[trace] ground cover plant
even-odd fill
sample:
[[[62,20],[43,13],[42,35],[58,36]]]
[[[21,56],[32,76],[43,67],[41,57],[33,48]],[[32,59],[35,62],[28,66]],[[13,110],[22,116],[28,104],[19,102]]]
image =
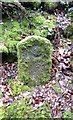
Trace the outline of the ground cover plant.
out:
[[[55,2],[55,3],[50,1],[46,2],[41,2],[41,0],[38,3],[34,2],[24,2],[20,3],[19,1],[15,3],[9,3],[3,2],[2,5],[2,13],[3,17],[1,22],[0,20],[0,55],[2,55],[2,60],[0,64],[0,119],[14,119],[18,118],[31,119],[52,119],[58,118],[61,119],[65,118],[68,119],[73,119],[73,104],[72,106],[73,100],[72,102],[73,90],[72,86],[73,80],[73,22],[72,18],[73,6],[73,1],[69,2],[65,2],[61,1],[59,2]],[[26,77],[27,80],[29,73],[27,70],[28,74],[27,75],[25,71],[24,73],[25,68],[29,68],[27,67],[28,59],[32,57],[34,62],[34,55],[36,60],[37,58],[37,52],[38,54],[38,58],[40,61],[40,52],[37,46],[37,50],[33,49],[32,50],[33,55],[32,56],[31,54],[30,44],[29,43],[27,49],[27,54],[25,54],[25,61],[27,58],[26,64],[21,67],[20,71],[17,70],[19,69],[18,62],[18,58],[19,56],[21,66],[21,62],[22,54],[18,55],[17,50],[18,52],[18,46],[21,42],[23,47],[23,42],[23,38],[25,41],[28,36],[35,36],[35,35],[45,39],[45,43],[44,41],[43,44],[45,50],[45,52],[47,48],[47,54],[45,60],[45,63],[49,55],[48,54],[50,52],[51,48],[45,47],[46,41],[50,43],[53,47],[51,52],[51,59],[50,78],[49,76],[47,82],[45,81],[46,76],[45,75],[44,80],[42,76],[43,84],[30,86],[30,80],[28,81],[29,85],[24,82]],[[32,75],[34,72],[38,73],[40,73],[41,64],[39,64],[39,67],[32,62],[33,68]],[[19,71],[21,75],[24,74],[25,76],[24,80],[19,80]],[[35,66],[37,70],[36,72],[35,70]],[[44,70],[43,77],[45,72]],[[25,43],[24,47],[26,47]],[[43,48],[42,48],[42,52],[43,52]],[[43,57],[42,62],[44,58],[45,57]],[[20,72],[23,71],[22,73]]]

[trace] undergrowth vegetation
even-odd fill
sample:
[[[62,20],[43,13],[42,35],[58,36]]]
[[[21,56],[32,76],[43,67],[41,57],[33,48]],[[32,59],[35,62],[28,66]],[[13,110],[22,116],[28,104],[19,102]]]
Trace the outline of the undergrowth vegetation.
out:
[[[40,36],[47,37],[48,31],[48,26],[50,30],[51,29],[55,26],[54,17],[52,14],[51,16],[49,15],[51,20],[50,20],[49,24],[47,21],[46,23],[46,18],[39,13],[40,14],[35,15],[37,16],[33,15],[30,19],[31,22],[32,20],[32,23],[36,26],[30,26],[28,21],[24,18],[21,23],[17,20],[9,21],[10,20],[3,21],[5,22],[1,25],[0,26],[0,30],[1,34],[0,39],[1,37],[0,42],[4,43],[4,44],[7,48],[9,53],[12,53],[17,52],[16,47],[17,43],[27,36],[31,35],[32,34]],[[44,28],[45,26],[45,29],[40,28],[42,27]],[[4,49],[3,53],[5,51]],[[6,51],[7,53],[7,50]]]
[[[20,13],[20,10],[14,7],[12,13],[11,11],[10,13],[11,9],[5,9],[3,16],[4,17],[5,13],[8,12],[7,14],[9,14],[11,18],[10,19],[8,15],[7,17],[9,18],[4,18],[3,20],[0,25],[0,53],[2,53],[2,56],[5,60],[6,64],[1,66],[1,63],[0,66],[1,70],[0,71],[1,80],[0,87],[1,90],[0,95],[0,120],[3,119],[9,119],[13,118],[14,119],[18,118],[31,119],[45,119],[45,118],[49,119],[53,119],[61,116],[62,117],[58,119],[64,118],[73,120],[73,115],[72,111],[73,111],[71,96],[73,93],[69,85],[72,85],[72,81],[71,78],[73,70],[72,66],[73,62],[73,56],[72,58],[73,53],[72,50],[73,34],[73,8],[67,8],[73,6],[73,1],[70,5],[62,0],[61,3],[55,2],[56,3],[51,2],[51,0],[48,0],[49,2],[44,3],[44,2],[41,3],[42,0],[38,0],[39,2],[28,3],[26,6],[24,2],[22,4],[26,9],[27,13]],[[19,71],[21,75],[21,77],[24,76],[23,80],[25,80],[25,83],[22,82],[18,79],[18,73],[16,65],[17,64],[17,60],[19,55],[17,57],[17,45],[20,41],[26,37],[33,35],[40,36],[46,38],[47,38],[47,34],[49,36],[48,40],[53,43],[54,50],[53,52],[52,62],[49,62],[49,69],[51,64],[52,67],[50,71],[50,75],[47,77],[48,76],[44,74],[46,72],[45,71],[42,73],[44,77],[44,75],[48,78],[49,82],[46,83],[45,78],[44,80],[42,76],[42,80],[41,84],[37,87],[33,87],[34,85],[34,81],[30,82],[29,75],[28,71],[24,69],[28,67],[26,61],[26,64],[20,60],[20,65],[22,65],[21,69]],[[63,30],[63,34],[60,43],[58,45],[59,39],[54,39],[55,35],[52,40],[53,33],[54,33],[52,28],[56,28],[58,24],[57,23],[57,18],[60,15],[56,16],[54,13],[57,7],[59,10],[59,12],[63,10],[68,9],[68,11],[63,11],[67,13],[66,17],[71,19],[71,24],[67,28]],[[48,51],[49,49],[43,45],[44,49]],[[29,48],[31,46],[29,42],[28,47]],[[43,81],[46,84],[42,85]],[[30,5],[29,10],[28,9],[28,5]],[[33,62],[32,61],[32,66],[34,66]],[[61,8],[59,8],[61,4],[62,4]],[[18,12],[19,16],[16,16]],[[38,53],[40,53],[40,50],[38,50]],[[21,56],[21,50],[20,52],[20,58]],[[39,73],[40,69],[39,71],[37,67],[37,70]],[[29,83],[29,85],[25,85],[26,82],[26,84]],[[31,83],[33,83],[33,86],[31,86]],[[12,78],[11,77],[11,73],[12,75],[13,73]],[[24,14],[24,16],[21,15]],[[22,44],[21,47],[23,47]],[[48,53],[47,56],[49,56]],[[35,72],[34,69],[33,72]],[[56,33],[58,36],[57,32]]]
[[[17,100],[9,106],[8,106],[6,110],[5,108],[5,113],[3,113],[6,119],[7,117],[7,119],[14,118],[18,118],[33,119],[33,118],[37,119],[42,118],[40,119],[47,118],[52,118],[51,113],[50,115],[50,111],[51,105],[47,103],[49,102],[46,102],[42,105],[44,106],[39,107],[36,111],[35,113],[35,110],[32,105],[31,103],[33,102],[29,100],[31,99],[29,98],[25,98],[27,99],[22,99],[17,101]]]

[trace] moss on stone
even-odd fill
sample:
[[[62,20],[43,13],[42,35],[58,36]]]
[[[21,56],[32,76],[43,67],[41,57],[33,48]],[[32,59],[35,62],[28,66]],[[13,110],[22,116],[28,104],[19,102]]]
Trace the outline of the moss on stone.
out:
[[[47,83],[50,78],[50,73],[52,65],[52,56],[51,56],[53,48],[51,43],[50,42],[50,41],[45,38],[37,36],[31,36],[27,37],[23,40],[19,42],[17,46],[18,52],[18,67],[19,79],[22,81],[24,81],[24,84],[29,86],[33,86],[41,84]]]

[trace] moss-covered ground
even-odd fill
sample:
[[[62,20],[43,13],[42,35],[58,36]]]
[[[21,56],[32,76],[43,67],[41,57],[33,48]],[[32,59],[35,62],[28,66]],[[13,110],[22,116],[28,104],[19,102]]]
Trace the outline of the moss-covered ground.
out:
[[[15,80],[12,79],[7,81],[6,85],[3,86],[6,88],[6,89],[2,88],[4,89],[4,93],[0,93],[0,119],[5,118],[9,119],[14,118],[22,118],[31,119],[35,118],[38,119],[53,118],[52,110],[53,106],[55,106],[55,104],[48,101],[44,102],[44,104],[39,107],[37,109],[33,107],[35,103],[33,101],[30,95],[35,88],[33,87],[29,88],[29,87],[24,85],[24,83],[20,83],[19,81],[15,79]],[[4,24],[0,25],[0,33],[1,31],[0,38],[0,43],[2,43],[2,47],[1,45],[0,50],[1,51],[7,54],[10,53],[17,53],[17,49],[16,47],[19,41],[20,41],[27,36],[34,34],[34,35],[38,35],[43,37],[47,37],[48,31],[48,29],[51,29],[56,26],[55,22],[55,18],[56,19],[54,15],[51,15],[47,13],[43,16],[42,14],[38,13],[36,15],[32,14],[30,18],[30,21],[32,21],[34,25],[34,26],[32,25],[30,26],[29,22],[24,18],[20,24],[18,21],[14,20],[13,21],[7,20],[3,21],[3,23]],[[63,111],[62,112],[62,116],[65,118],[69,119],[70,117],[72,120],[73,116],[73,113],[71,113],[71,110],[64,110],[64,112],[62,108],[63,106],[63,102],[61,106],[59,102],[59,106],[60,108],[58,111],[58,108],[55,108],[53,111],[58,113],[59,110]],[[7,91],[7,87],[9,87],[11,91],[12,95],[9,97],[11,97],[15,100],[13,102],[8,104],[6,103],[2,103],[3,99],[3,94],[7,94],[5,93],[9,91]],[[57,97],[61,97],[61,89],[58,83],[58,80],[55,79],[56,81],[57,82],[52,85],[50,85],[50,89],[53,88],[59,96]],[[26,98],[20,96],[23,96],[23,93],[27,92],[28,90],[29,94]],[[67,47],[63,40],[63,44],[64,48],[68,48]],[[73,34],[70,38],[70,39],[73,43]],[[50,93],[49,99],[50,98],[55,95]],[[48,15],[50,19],[48,23],[47,20],[47,19]],[[71,30],[71,34],[73,31],[73,29],[71,25],[71,27],[72,29],[68,29]],[[67,34],[67,32],[70,34],[70,31],[67,31],[67,29],[65,33]],[[38,100],[40,101],[36,100],[36,102],[41,102],[41,99]],[[49,85],[45,85],[45,90],[48,86]],[[50,101],[51,101],[55,98],[53,97]],[[72,59],[71,58],[71,63],[73,63]],[[18,99],[17,100],[14,98],[18,97]],[[65,41],[66,43],[66,39],[64,37]],[[71,81],[68,83],[71,84]],[[63,96],[64,100],[66,99]],[[67,103],[65,100],[64,102]],[[42,88],[44,88],[43,85]],[[37,94],[36,96],[38,96]],[[67,95],[66,97],[68,97]],[[27,77],[27,74],[26,75]],[[48,91],[49,93],[49,90]],[[66,105],[65,106],[66,108]]]
[[[0,25],[0,34],[1,32],[0,37],[0,42],[3,43],[4,43],[4,44],[7,48],[9,52],[14,52],[16,51],[16,47],[17,43],[27,36],[31,35],[32,34],[44,37],[47,37],[48,32],[48,28],[51,29],[55,26],[55,17],[53,15],[49,15],[50,19],[50,22],[46,22],[46,16],[48,16],[48,14],[44,16],[39,13],[35,14],[37,15],[33,14],[29,20],[27,20],[24,18],[21,23],[17,20],[9,21],[11,20],[4,20],[2,25]],[[35,25],[31,27],[30,27],[29,21]],[[5,51],[7,52],[6,48]],[[43,26],[43,30],[42,28]]]

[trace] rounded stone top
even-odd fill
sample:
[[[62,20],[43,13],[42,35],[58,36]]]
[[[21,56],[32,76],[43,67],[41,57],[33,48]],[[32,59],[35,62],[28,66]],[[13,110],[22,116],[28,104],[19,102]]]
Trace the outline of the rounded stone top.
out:
[[[45,43],[50,43],[51,44],[49,40],[46,38],[40,36],[32,35],[33,36],[28,36],[24,39],[19,42],[18,45],[18,46],[23,43],[24,43],[29,40],[30,40],[34,41],[35,39],[39,41],[40,41],[40,39],[43,41],[45,41]]]

